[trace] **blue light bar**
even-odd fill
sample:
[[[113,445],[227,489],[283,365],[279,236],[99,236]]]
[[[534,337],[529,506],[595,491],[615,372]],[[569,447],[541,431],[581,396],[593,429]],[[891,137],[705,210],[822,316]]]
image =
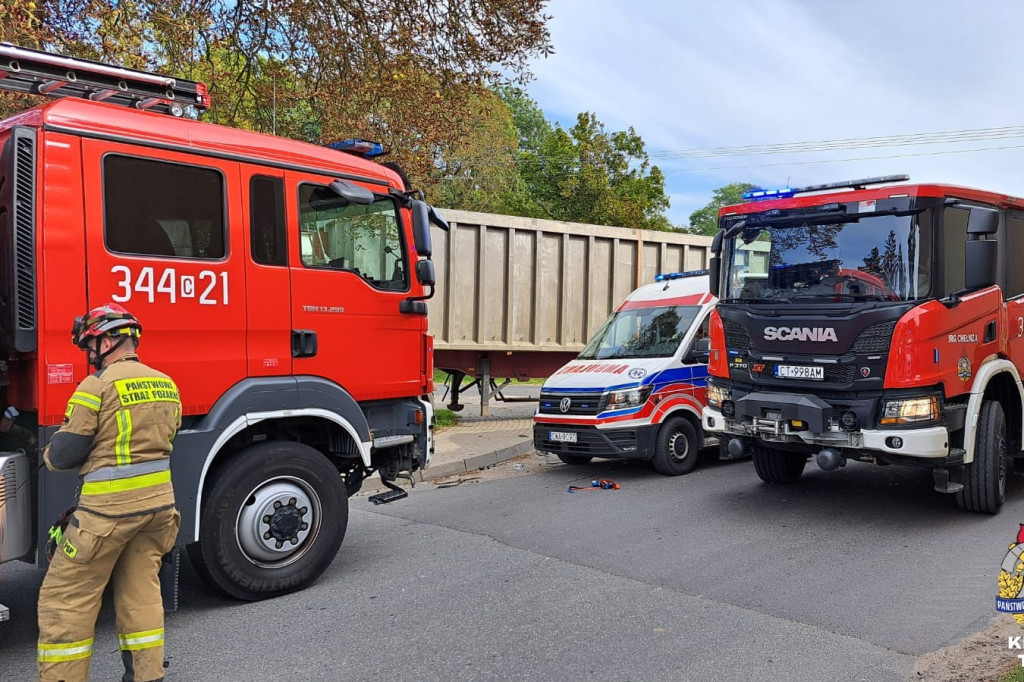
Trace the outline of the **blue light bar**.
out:
[[[750,190],[742,195],[742,199],[753,201],[773,199],[784,198],[790,197],[794,195],[796,190],[786,187],[787,188]]]
[[[709,271],[705,269],[706,270],[699,270],[682,272],[659,274],[655,275],[655,281],[660,282],[684,278],[707,275]]]
[[[327,147],[337,150],[355,154],[368,159],[373,157],[385,155],[387,153],[381,143],[357,139],[349,139],[328,143]]]

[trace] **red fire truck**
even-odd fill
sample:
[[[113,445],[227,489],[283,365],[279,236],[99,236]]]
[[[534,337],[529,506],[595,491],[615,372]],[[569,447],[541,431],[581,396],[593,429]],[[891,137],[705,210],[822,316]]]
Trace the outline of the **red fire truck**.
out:
[[[810,456],[825,470],[835,470],[850,461],[925,467],[933,472],[936,491],[953,494],[962,509],[995,514],[1004,502],[1007,471],[1022,449],[1022,387],[1020,366],[1024,351],[1024,200],[990,192],[933,184],[890,184],[908,180],[907,176],[890,176],[793,189],[754,192],[747,203],[723,208],[713,247],[712,280],[720,301],[710,325],[708,405],[702,412],[704,430],[728,440],[727,457],[752,454],[757,474],[764,482],[782,484],[798,481]]]
[[[0,560],[45,561],[41,547],[46,530],[75,499],[77,477],[39,469],[39,448],[59,426],[73,388],[90,370],[69,338],[73,317],[109,299],[126,305],[144,324],[143,359],[176,379],[183,403],[183,425],[172,456],[172,476],[182,521],[179,543],[211,584],[238,599],[261,599],[301,588],[316,578],[335,557],[347,528],[348,500],[375,471],[391,490],[371,499],[381,504],[406,495],[393,481],[429,464],[432,450],[432,339],[427,332],[427,305],[435,281],[429,237],[430,221],[446,228],[441,217],[406,185],[400,170],[367,159],[380,146],[359,142],[324,147],[196,121],[208,102],[205,85],[0,44],[0,88],[57,96],[57,100],[0,121],[0,380],[14,422],[0,420],[0,431],[7,431],[0,455]]]

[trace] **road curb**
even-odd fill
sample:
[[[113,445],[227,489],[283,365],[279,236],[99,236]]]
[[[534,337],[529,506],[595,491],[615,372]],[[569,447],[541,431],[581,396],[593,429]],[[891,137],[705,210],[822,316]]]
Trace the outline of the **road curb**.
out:
[[[470,471],[487,468],[508,460],[534,451],[534,446],[530,440],[507,447],[498,450],[435,466],[430,466],[423,470],[417,471],[413,477],[419,482],[429,481],[434,479],[461,474]]]

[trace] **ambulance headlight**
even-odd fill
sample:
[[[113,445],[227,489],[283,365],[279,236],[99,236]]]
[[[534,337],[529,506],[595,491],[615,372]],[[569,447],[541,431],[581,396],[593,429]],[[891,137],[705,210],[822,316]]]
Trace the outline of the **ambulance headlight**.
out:
[[[893,399],[882,400],[880,425],[890,426],[910,424],[920,424],[939,421],[941,414],[941,405],[938,397],[934,395],[926,397]]]
[[[708,383],[706,394],[708,405],[715,408],[721,409],[722,403],[726,401],[732,401],[731,389]]]
[[[641,405],[645,403],[653,390],[653,386],[645,386],[624,390],[612,391],[607,394],[606,410],[622,409]]]

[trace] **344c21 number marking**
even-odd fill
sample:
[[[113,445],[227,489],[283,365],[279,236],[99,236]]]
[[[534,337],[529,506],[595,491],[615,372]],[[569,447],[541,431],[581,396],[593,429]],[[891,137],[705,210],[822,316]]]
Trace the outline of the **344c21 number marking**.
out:
[[[111,268],[111,273],[119,277],[116,287],[120,290],[111,296],[113,300],[120,303],[128,302],[135,296],[146,296],[149,303],[153,303],[158,295],[166,295],[171,303],[175,303],[180,299],[198,299],[199,305],[228,305],[229,299],[228,272],[215,272],[211,270],[204,270],[195,275],[178,275],[174,268],[164,268],[158,274],[155,268],[149,266],[141,268],[136,277],[128,266],[116,265]]]

